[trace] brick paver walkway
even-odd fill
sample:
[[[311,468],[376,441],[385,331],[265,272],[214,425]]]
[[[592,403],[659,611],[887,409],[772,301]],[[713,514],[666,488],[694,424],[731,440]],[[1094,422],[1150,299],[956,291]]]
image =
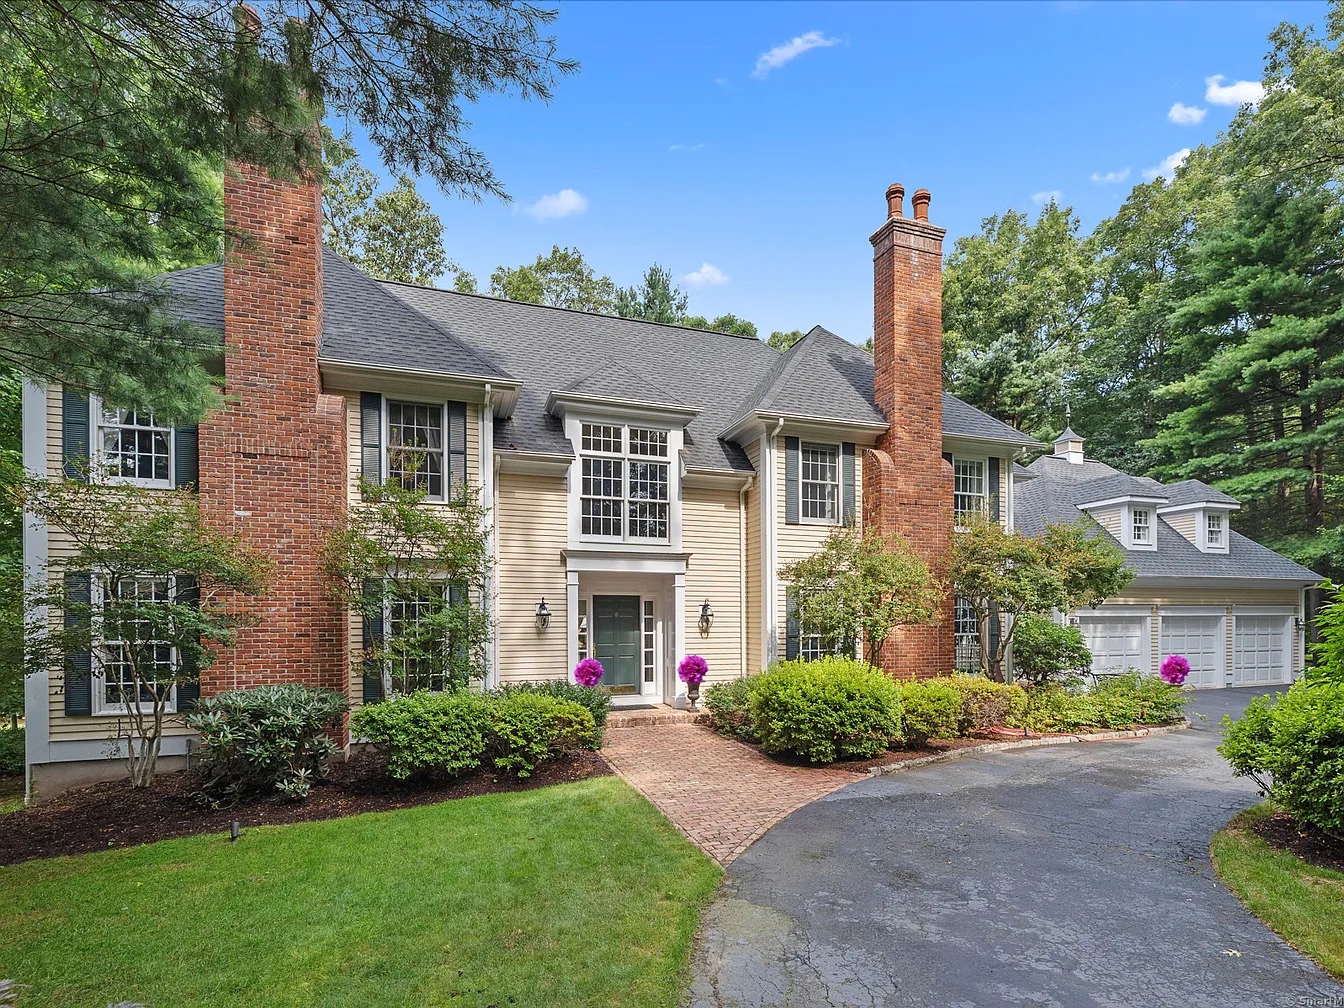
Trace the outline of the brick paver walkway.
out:
[[[602,753],[615,770],[629,783],[661,810],[689,839],[722,865],[729,864],[775,823],[798,808],[862,777],[852,771],[786,766],[767,759],[752,748],[733,741],[699,725],[682,723],[608,729]]]

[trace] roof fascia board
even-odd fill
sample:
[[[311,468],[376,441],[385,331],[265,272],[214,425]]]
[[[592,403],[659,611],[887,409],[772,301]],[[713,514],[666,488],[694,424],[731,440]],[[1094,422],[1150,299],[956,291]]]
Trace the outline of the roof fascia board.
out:
[[[955,448],[959,442],[969,445],[976,451],[984,451],[990,446],[997,446],[1007,449],[1005,455],[1014,459],[1022,457],[1029,452],[1034,450],[1033,446],[1024,444],[1020,442],[988,437],[980,437],[962,434],[954,434],[944,431],[942,437],[944,449]]]
[[[682,477],[682,486],[710,489],[739,490],[749,486],[754,477],[754,471],[719,470],[694,468],[688,467]]]
[[[1209,501],[1195,501],[1178,505],[1160,506],[1157,510],[1159,515],[1177,514],[1188,511],[1201,510],[1235,511],[1241,508],[1240,503],[1231,503],[1211,500]]]
[[[743,417],[719,434],[720,439],[742,443],[743,436],[758,436],[767,429],[773,430],[780,423],[798,433],[821,437],[833,437],[837,430],[849,431],[854,435],[849,440],[866,444],[875,444],[877,440],[889,427],[887,423],[804,416],[764,411],[757,411]]]
[[[1136,494],[1130,494],[1094,501],[1087,501],[1081,502],[1076,505],[1079,509],[1089,509],[1102,507],[1117,506],[1132,503],[1144,503],[1159,504],[1169,499],[1165,497]]]
[[[573,461],[573,457],[558,454],[496,449],[494,453],[495,467],[498,472],[518,474],[562,476],[566,475]]]
[[[1128,594],[1134,587],[1169,589],[1175,587],[1236,589],[1253,589],[1271,587],[1313,587],[1324,583],[1325,579],[1315,575],[1310,579],[1302,578],[1281,578],[1261,576],[1256,577],[1207,575],[1138,575],[1125,590]]]
[[[683,427],[701,413],[701,409],[677,404],[644,402],[616,397],[597,396],[561,391],[552,391],[547,400],[547,412],[562,418],[569,412],[585,416],[609,416],[631,420],[637,420],[649,418],[668,421],[679,421]]]
[[[357,362],[319,358],[319,367],[324,385],[336,388],[373,391],[381,390],[405,394],[444,394],[448,397],[483,404],[489,391],[498,417],[508,418],[516,404],[521,383],[515,380]]]

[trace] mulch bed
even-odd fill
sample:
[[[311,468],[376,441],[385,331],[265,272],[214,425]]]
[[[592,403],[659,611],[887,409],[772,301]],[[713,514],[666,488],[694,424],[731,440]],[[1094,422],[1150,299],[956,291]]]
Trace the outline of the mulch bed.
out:
[[[1344,872],[1344,838],[1329,835],[1318,829],[1300,824],[1290,815],[1280,812],[1256,821],[1250,826],[1251,831],[1273,848],[1293,854],[1313,866]]]
[[[66,793],[24,810],[0,815],[0,866],[40,858],[84,853],[206,833],[227,832],[235,819],[245,827],[322,820],[369,812],[394,810],[465,797],[522,790],[610,775],[612,770],[599,754],[585,752],[544,762],[531,777],[520,779],[504,774],[479,772],[453,780],[396,782],[386,775],[383,757],[367,752],[329,767],[326,779],[318,783],[305,801],[296,803],[268,795],[232,808],[212,810],[192,799],[193,776],[190,771],[161,775],[150,790],[134,791],[127,782],[110,782]]]

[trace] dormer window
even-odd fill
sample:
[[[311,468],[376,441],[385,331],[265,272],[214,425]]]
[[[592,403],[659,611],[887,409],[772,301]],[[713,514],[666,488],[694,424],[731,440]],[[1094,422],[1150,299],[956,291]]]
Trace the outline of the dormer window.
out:
[[[1137,546],[1147,546],[1152,544],[1151,512],[1147,509],[1134,508],[1131,512],[1131,535],[1132,543]]]
[[[1224,516],[1216,513],[1207,515],[1206,539],[1209,549],[1221,549],[1224,544]]]
[[[581,535],[601,538],[667,542],[669,535],[671,490],[668,431],[611,424],[583,423],[581,433]]]

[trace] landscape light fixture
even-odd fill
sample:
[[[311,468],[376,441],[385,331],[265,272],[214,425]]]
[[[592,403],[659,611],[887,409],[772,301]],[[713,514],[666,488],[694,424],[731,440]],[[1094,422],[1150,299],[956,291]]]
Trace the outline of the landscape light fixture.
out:
[[[700,607],[699,614],[699,627],[702,634],[707,634],[711,627],[714,616],[709,600],[707,598]]]
[[[550,611],[544,598],[544,596],[536,607],[535,612],[536,625],[539,630],[544,630],[548,627],[550,619]]]

